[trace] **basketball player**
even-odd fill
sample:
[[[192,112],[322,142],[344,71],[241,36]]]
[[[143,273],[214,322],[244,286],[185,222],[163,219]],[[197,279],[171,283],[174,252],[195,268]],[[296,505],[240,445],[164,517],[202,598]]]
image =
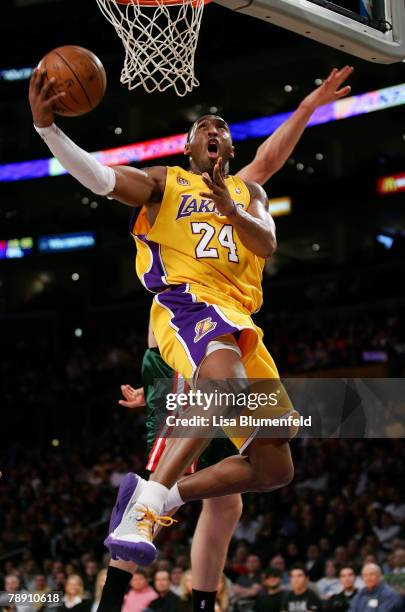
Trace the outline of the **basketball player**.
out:
[[[211,115],[200,118],[191,129],[185,151],[190,158],[191,169],[157,167],[142,171],[129,167],[105,168],[71,141],[53,124],[52,106],[62,94],[47,99],[49,87],[43,85],[43,75],[35,73],[31,81],[30,100],[36,127],[54,154],[69,172],[88,188],[101,195],[108,195],[133,207],[145,205],[152,228],[148,235],[136,235],[138,246],[137,271],[146,287],[158,292],[151,310],[153,328],[164,360],[184,376],[195,380],[236,379],[248,382],[248,377],[279,378],[275,365],[262,342],[262,333],[253,323],[249,315],[261,304],[260,280],[265,256],[271,256],[276,246],[274,223],[267,211],[267,197],[258,185],[227,175],[228,163],[234,154],[229,128],[223,119]],[[205,447],[207,441],[198,439],[182,439],[169,442],[151,480],[139,486],[128,504],[130,509],[109,538],[111,553],[144,564],[154,559],[155,548],[151,540],[154,526],[167,522],[158,514],[191,499],[211,498],[240,492],[273,490],[292,479],[292,467],[288,439],[257,439],[255,427],[240,436],[230,429],[225,430],[241,454],[185,478],[177,485],[176,480]],[[348,67],[339,72],[335,70],[327,81],[336,85],[329,99],[337,99],[347,94],[348,88],[338,89],[352,70]],[[267,406],[262,413],[268,416],[290,414],[293,408],[285,394],[277,412]],[[307,109],[296,116],[295,133],[302,132],[313,110]]]
[[[242,511],[241,495],[236,494],[204,501],[193,539],[191,551],[191,562],[193,574],[193,609],[197,611],[214,612],[217,588],[224,565],[229,543]],[[173,391],[186,390],[186,382],[181,380],[167,365],[160,356],[153,334],[149,328],[148,341],[148,348],[144,356],[142,366],[142,379],[144,388],[135,390],[127,384],[121,387],[124,399],[119,404],[132,409],[147,404],[147,436],[148,458],[146,469],[153,473],[163,452],[166,441],[163,431],[156,437],[156,416],[158,405],[154,384],[157,379],[173,379]],[[125,594],[131,577],[136,568],[135,564],[116,559],[111,559],[107,573],[107,579],[103,590],[98,612],[120,612]],[[212,440],[207,449],[203,452],[198,461],[199,468],[214,464],[226,457],[236,453],[236,449],[229,440],[216,438]],[[111,521],[109,534],[119,519],[138,482],[137,477],[133,474],[127,474],[121,483]],[[193,473],[197,467],[195,461],[185,473]],[[215,556],[211,553],[215,548]]]

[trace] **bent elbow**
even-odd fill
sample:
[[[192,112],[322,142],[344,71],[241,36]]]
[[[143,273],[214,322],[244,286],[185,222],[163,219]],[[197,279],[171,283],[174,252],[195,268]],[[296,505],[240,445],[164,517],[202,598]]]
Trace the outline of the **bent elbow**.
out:
[[[267,259],[272,257],[276,251],[277,249],[277,241],[276,236],[272,234],[269,238],[267,246],[265,258]]]

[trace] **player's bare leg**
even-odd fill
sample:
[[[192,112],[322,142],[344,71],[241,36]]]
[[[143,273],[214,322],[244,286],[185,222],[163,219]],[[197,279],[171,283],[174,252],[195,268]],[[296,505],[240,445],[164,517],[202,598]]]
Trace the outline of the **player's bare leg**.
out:
[[[178,488],[181,498],[184,502],[221,496],[242,492],[269,492],[290,483],[294,474],[289,442],[283,439],[275,440],[264,438],[262,439],[254,439],[246,451],[246,455],[230,457],[195,474],[187,476],[178,483]]]
[[[220,580],[225,564],[229,544],[242,512],[242,500],[239,494],[204,500],[192,542],[191,553],[192,580],[193,590],[213,593],[217,591]]]
[[[204,501],[191,546],[191,560],[194,610],[199,609],[199,602],[205,601],[204,610],[214,610],[216,593],[224,567],[229,544],[242,512],[242,500],[240,495],[225,496]],[[137,567],[135,563],[126,561],[110,559],[106,585],[104,587],[98,610],[100,612],[120,612],[126,591],[130,580]],[[215,549],[215,556],[211,553]],[[171,515],[175,515],[175,509]]]
[[[166,447],[158,466],[151,479],[160,483],[170,489],[179,478],[179,475],[184,473],[186,467],[192,463],[201,453],[209,443],[209,439],[190,438],[177,438],[170,440]],[[239,355],[235,351],[226,349],[219,349],[205,358],[200,368],[198,380],[219,380],[246,379],[246,373]],[[230,491],[231,493],[240,491]]]
[[[247,448],[245,456],[236,456],[227,458],[215,465],[200,471],[181,480],[179,486],[180,497],[185,501],[204,499],[237,493],[260,491],[270,491],[289,483],[293,476],[293,467],[288,440],[264,438],[265,439],[254,439]],[[151,478],[169,488],[177,481],[176,475],[184,472],[185,467],[198,457],[208,441],[194,438],[177,438],[167,446],[157,469]],[[214,352],[204,359],[199,372],[199,379],[209,380],[230,379],[247,380],[246,372],[239,356],[233,351],[223,349]]]
[[[152,542],[154,526],[158,524],[169,525],[169,521],[159,516],[166,503],[166,510],[187,500],[224,496],[234,493],[274,490],[289,483],[293,476],[293,466],[288,441],[284,439],[254,439],[249,445],[244,456],[239,456],[228,458],[211,467],[183,479],[173,487],[180,476],[207,445],[208,440],[189,438],[177,438],[167,444],[156,471],[144,487],[136,501],[136,511],[138,518],[130,516],[109,537],[106,543],[120,558],[148,564],[155,558],[156,550]],[[248,385],[248,379],[240,357],[235,351],[224,348],[209,354],[204,360],[199,371],[199,380],[210,381],[236,379]],[[174,495],[170,501],[173,506],[167,505],[170,487]]]

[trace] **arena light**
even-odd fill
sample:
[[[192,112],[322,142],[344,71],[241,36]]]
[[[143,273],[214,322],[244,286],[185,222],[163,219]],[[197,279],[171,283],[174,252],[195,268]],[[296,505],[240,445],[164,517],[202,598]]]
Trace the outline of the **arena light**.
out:
[[[381,177],[377,179],[377,191],[379,195],[388,195],[405,191],[405,172],[398,174],[389,176]]]
[[[376,238],[377,242],[384,246],[387,250],[391,249],[394,243],[394,237],[383,234],[379,234]]]
[[[39,252],[63,252],[93,248],[95,245],[95,232],[77,232],[75,233],[63,234],[44,236],[40,236],[38,240],[38,248]]]
[[[33,248],[33,237],[23,237],[25,238],[20,238],[5,240],[0,240],[0,259],[19,259],[32,254]]]
[[[7,81],[15,81],[26,80],[31,77],[33,71],[33,67],[24,67],[22,68],[16,68],[6,69],[0,70],[0,80]]]
[[[404,105],[405,101],[405,83],[346,98],[321,107],[314,113],[308,125],[314,126]],[[92,154],[101,162],[106,165],[127,164],[162,158],[182,153],[186,139],[186,133],[172,136],[128,145],[116,148],[100,151]],[[55,158],[48,158],[0,165],[0,182],[7,182],[62,175],[67,172]],[[237,123],[231,125],[232,136],[235,142],[242,141],[252,138],[268,137],[284,122],[291,116],[292,112],[288,112]]]
[[[269,210],[270,214],[274,217],[282,216],[291,214],[292,211],[291,198],[287,197],[283,197],[279,198],[269,199]]]

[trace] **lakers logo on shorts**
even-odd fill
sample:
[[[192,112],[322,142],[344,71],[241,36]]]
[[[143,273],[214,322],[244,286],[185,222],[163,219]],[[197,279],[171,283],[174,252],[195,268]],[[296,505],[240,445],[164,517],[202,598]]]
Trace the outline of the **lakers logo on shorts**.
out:
[[[194,343],[196,343],[204,337],[208,333],[217,327],[217,323],[213,321],[211,317],[209,317],[197,322],[195,326],[195,332]]]

